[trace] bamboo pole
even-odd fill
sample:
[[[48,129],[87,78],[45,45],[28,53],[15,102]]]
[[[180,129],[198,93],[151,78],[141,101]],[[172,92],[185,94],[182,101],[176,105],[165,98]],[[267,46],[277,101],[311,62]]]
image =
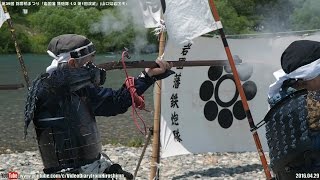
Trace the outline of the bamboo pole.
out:
[[[15,46],[16,51],[19,61],[23,75],[25,81],[28,88],[30,87],[30,83],[28,75],[24,62],[23,57],[22,57],[20,49],[16,39],[15,28],[14,30],[13,24],[11,18],[9,18],[8,20],[7,18],[7,23],[10,29],[12,39],[13,39]],[[4,13],[8,13],[6,6],[6,5],[1,3],[1,0],[0,2],[2,5],[4,12]]]
[[[160,157],[159,159],[160,153],[160,125],[161,105],[161,80],[159,80],[154,87],[154,120],[153,139],[152,152],[151,167],[150,180],[153,180],[156,176],[157,173],[159,177],[159,169],[157,168],[159,163],[160,163]],[[165,32],[161,32],[160,34],[159,47],[159,57],[163,55],[164,51],[165,43]]]
[[[151,139],[151,136],[153,132],[153,128],[149,128],[149,130],[147,138],[145,141],[145,143],[143,149],[143,150],[139,159],[136,169],[134,173],[134,179],[136,178],[137,174],[143,158],[147,147]]]
[[[260,159],[266,176],[268,180],[272,179],[272,178],[262,147],[257,131],[252,129],[256,127],[254,123],[252,115],[248,104],[247,99],[240,81],[236,67],[226,38],[221,24],[219,15],[214,3],[214,0],[208,0],[214,19],[217,22],[218,26],[220,25],[221,27],[217,27],[219,28],[219,32],[223,43],[225,50],[227,56],[233,73],[237,89],[240,95],[243,107],[247,118],[251,129],[253,130],[252,133]]]

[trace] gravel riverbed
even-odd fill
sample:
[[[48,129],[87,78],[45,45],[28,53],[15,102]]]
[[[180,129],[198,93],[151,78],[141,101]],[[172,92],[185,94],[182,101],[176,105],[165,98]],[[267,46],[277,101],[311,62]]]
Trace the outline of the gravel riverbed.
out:
[[[244,152],[240,153],[208,153],[184,155],[166,158],[162,158],[159,166],[160,170],[160,179],[164,180],[171,179],[214,179],[218,180],[231,179],[235,179],[239,180],[244,179],[252,179],[256,180],[261,179],[266,179],[259,157],[257,152]],[[0,154],[0,174],[4,174],[11,170],[24,174],[33,174],[42,173],[42,163],[38,151],[26,151],[22,153],[10,153],[10,150],[6,150],[8,154]],[[121,164],[124,170],[134,173],[137,164],[143,148],[128,147],[117,145],[103,145],[103,152],[107,154],[111,159],[112,161]],[[149,145],[147,149],[138,172],[136,179],[149,179],[150,171],[151,151],[151,145]],[[266,156],[269,162],[268,152]]]

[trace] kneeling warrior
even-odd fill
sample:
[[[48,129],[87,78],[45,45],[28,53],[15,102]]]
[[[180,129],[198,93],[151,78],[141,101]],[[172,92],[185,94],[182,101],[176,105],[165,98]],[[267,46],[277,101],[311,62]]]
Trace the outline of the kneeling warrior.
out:
[[[316,172],[320,172],[320,42],[304,40],[292,42],[283,53],[281,57],[281,64],[282,68],[274,73],[277,81],[270,86],[269,93],[269,103],[271,107],[265,118],[266,126],[266,135],[268,143],[272,169],[275,174],[277,179],[285,180],[294,179],[298,176],[301,178],[308,178],[308,176],[317,176]]]
[[[123,173],[127,179],[132,179],[132,174],[122,170],[121,166],[112,163],[108,157],[101,152],[102,147],[100,135],[96,123],[95,116],[113,116],[126,112],[132,103],[130,93],[125,85],[117,90],[101,87],[105,80],[105,71],[93,65],[95,50],[94,46],[90,40],[83,36],[72,34],[67,34],[53,38],[48,46],[48,54],[54,58],[51,65],[47,68],[46,73],[41,75],[33,81],[33,85],[29,91],[26,107],[25,116],[25,133],[30,122],[33,121],[37,137],[38,145],[43,163],[44,167],[43,171],[47,174],[68,173],[94,174],[101,173]],[[165,61],[157,61],[159,68],[148,69],[147,67],[140,76],[134,79],[134,85],[136,92],[139,96],[143,93],[157,80],[168,76],[172,66]]]

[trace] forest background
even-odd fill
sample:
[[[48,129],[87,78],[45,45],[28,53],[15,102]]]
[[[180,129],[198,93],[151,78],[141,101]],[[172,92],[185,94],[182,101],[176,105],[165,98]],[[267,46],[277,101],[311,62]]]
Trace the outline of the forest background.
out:
[[[120,51],[125,47],[132,49],[138,53],[149,53],[157,50],[157,38],[153,34],[152,29],[145,29],[141,23],[141,15],[135,8],[123,6],[54,6],[43,6],[40,0],[40,5],[32,6],[7,6],[8,10],[12,18],[16,31],[18,42],[23,53],[45,53],[49,41],[54,37],[61,34],[72,33],[85,35],[94,42],[98,53],[116,52]],[[286,31],[295,31],[315,29],[320,29],[320,0],[215,0],[216,4],[224,26],[226,34],[271,33]],[[11,38],[6,22],[0,29],[0,54],[8,54],[15,53],[14,43]],[[102,0],[90,1],[99,3],[106,2]],[[28,9],[28,14],[23,13],[24,9]],[[70,0],[69,2],[78,2]],[[58,1],[49,1],[52,2],[60,2]],[[135,20],[140,19],[140,21]]]

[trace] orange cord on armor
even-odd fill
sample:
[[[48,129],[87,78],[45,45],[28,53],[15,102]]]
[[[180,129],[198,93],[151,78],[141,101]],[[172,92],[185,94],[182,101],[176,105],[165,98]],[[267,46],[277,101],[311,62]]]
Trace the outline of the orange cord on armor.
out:
[[[124,60],[128,53],[129,52],[125,51],[122,54],[122,60],[123,69],[126,75],[126,77],[125,84],[130,93],[132,102],[132,117],[136,126],[143,135],[147,135],[147,129],[144,121],[140,115],[136,110],[136,107],[140,109],[140,110],[145,109],[145,107],[144,96],[139,96],[136,91],[136,89],[134,85],[134,77],[128,76],[128,74]],[[140,120],[143,124],[144,128],[144,132],[142,131],[140,126],[137,121],[135,114],[139,117]]]

